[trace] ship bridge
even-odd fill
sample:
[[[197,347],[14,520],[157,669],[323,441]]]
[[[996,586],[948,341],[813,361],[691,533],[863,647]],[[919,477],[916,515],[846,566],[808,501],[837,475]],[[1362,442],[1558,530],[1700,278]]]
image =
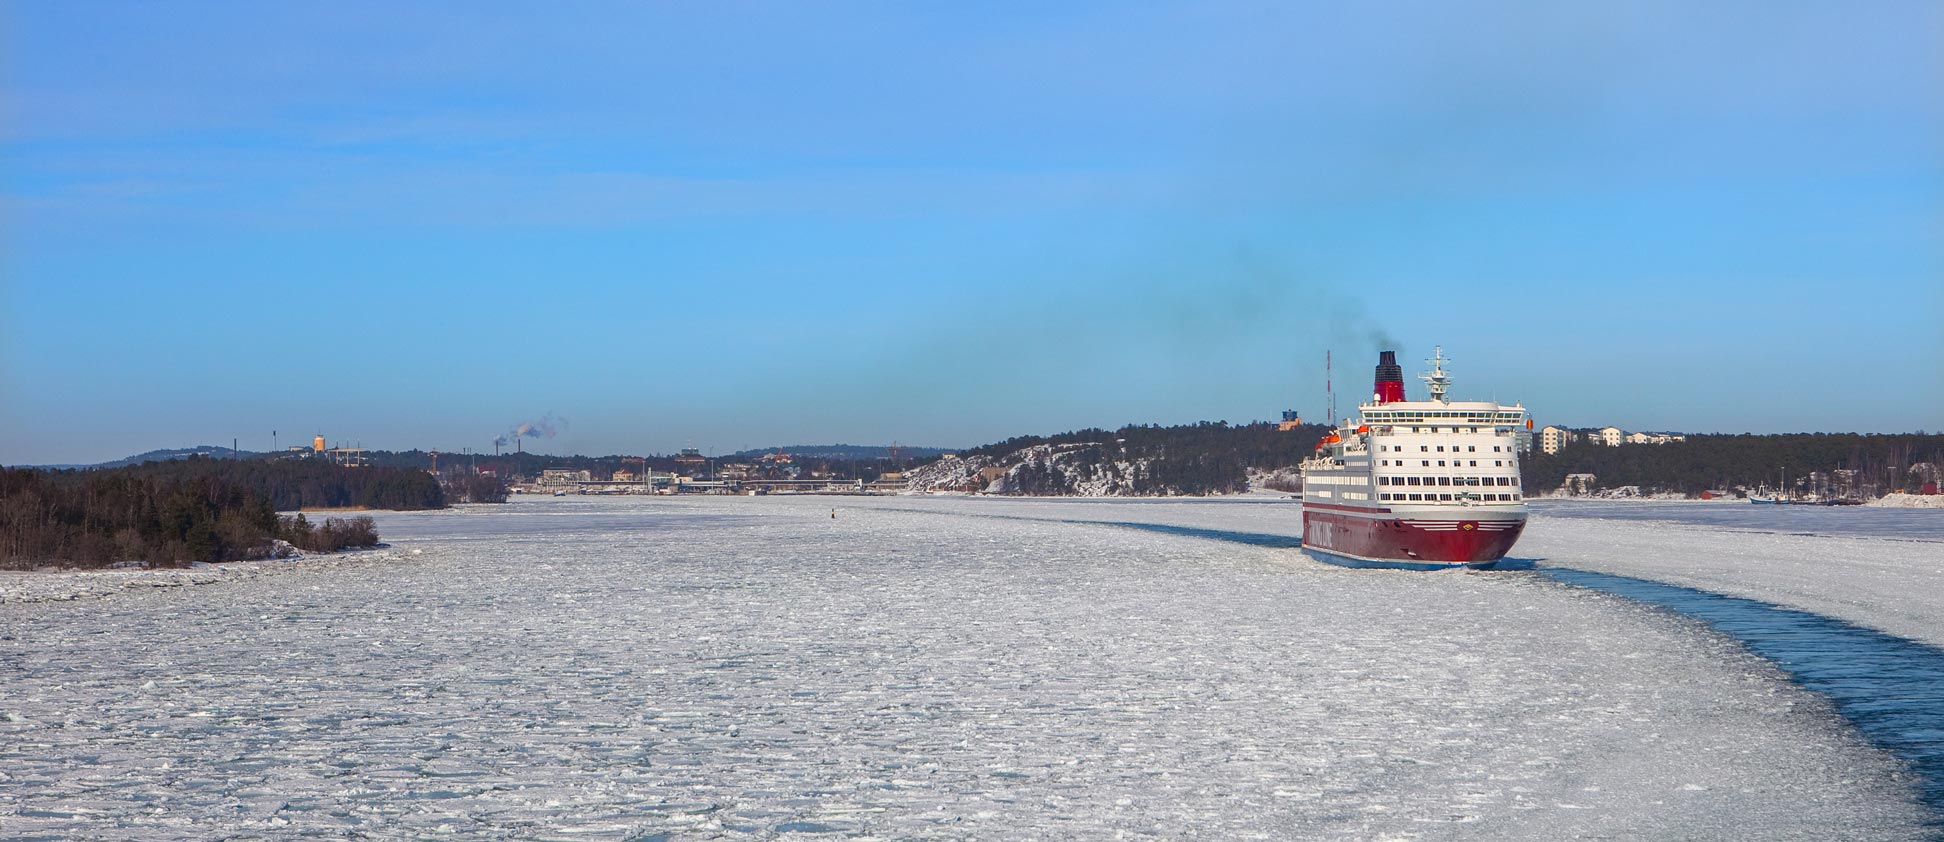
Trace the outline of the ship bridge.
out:
[[[1413,402],[1403,403],[1371,404],[1359,409],[1364,424],[1472,424],[1485,425],[1520,424],[1526,415],[1522,406],[1506,407],[1492,402],[1458,402],[1446,403]]]

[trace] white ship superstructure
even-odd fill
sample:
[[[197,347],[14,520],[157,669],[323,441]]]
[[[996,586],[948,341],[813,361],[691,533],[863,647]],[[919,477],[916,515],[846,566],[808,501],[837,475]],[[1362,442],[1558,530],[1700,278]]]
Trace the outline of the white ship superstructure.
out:
[[[1448,400],[1449,381],[1440,347],[1425,376],[1431,400],[1405,401],[1401,371],[1392,351],[1382,351],[1372,400],[1359,406],[1358,415],[1320,441],[1314,455],[1302,464],[1304,547],[1356,562],[1419,568],[1492,565],[1508,552],[1523,528],[1527,512],[1520,483],[1516,434],[1532,425],[1522,404]]]

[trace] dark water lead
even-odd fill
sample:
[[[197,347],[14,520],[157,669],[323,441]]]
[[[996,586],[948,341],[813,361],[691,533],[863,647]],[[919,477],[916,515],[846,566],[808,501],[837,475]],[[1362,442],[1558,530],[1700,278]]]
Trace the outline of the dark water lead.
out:
[[[1276,548],[1301,548],[1303,539],[1298,536],[1243,532],[1158,524],[1131,522],[1082,520],[1069,520],[1064,522],[1068,523],[1113,526],[1180,536],[1197,537]]]
[[[1826,697],[1870,740],[1908,763],[1920,779],[1919,794],[1932,811],[1944,816],[1944,650],[1809,612],[1664,583],[1568,568],[1536,567],[1538,572],[1564,583],[1606,592],[1694,617],[1740,640],[1753,652],[1777,664],[1803,686]]]
[[[1505,558],[1498,570],[1531,570],[1566,584],[1597,590],[1688,615],[1738,639],[1754,653],[1775,663],[1799,684],[1830,699],[1839,712],[1875,744],[1907,762],[1918,777],[1919,795],[1938,817],[1944,817],[1944,650],[1806,611],[1664,583],[1562,567],[1536,566],[1531,559]],[[1295,548],[1301,545],[1299,537],[1127,522],[1087,521],[1092,523],[1277,548]]]

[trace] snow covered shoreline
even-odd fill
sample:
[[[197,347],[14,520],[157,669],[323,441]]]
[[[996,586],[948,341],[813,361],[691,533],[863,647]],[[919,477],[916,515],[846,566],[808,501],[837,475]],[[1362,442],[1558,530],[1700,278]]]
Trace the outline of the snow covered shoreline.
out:
[[[338,553],[309,553],[288,558],[231,562],[216,564],[199,563],[188,568],[132,569],[92,569],[50,568],[27,571],[0,571],[0,604],[58,602],[98,598],[135,590],[198,586],[240,581],[353,561],[380,562],[398,560],[410,554],[379,548],[342,551]]]
[[[1925,495],[1898,493],[1892,493],[1867,502],[1863,505],[1876,507],[1944,509],[1944,495],[1935,494]]]

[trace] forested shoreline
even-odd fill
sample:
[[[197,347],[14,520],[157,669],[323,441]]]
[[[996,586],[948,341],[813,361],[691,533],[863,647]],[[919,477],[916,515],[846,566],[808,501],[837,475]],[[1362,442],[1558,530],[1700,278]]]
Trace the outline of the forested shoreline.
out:
[[[424,470],[386,466],[344,467],[319,459],[218,459],[195,457],[108,469],[57,470],[0,468],[0,570],[55,566],[98,567],[124,562],[169,566],[265,557],[293,546],[318,552],[377,543],[371,518],[329,518],[320,523],[276,513],[301,509],[429,509],[446,507],[449,498],[504,500],[505,486],[497,476],[473,476],[447,490]],[[1250,470],[1272,471],[1300,463],[1326,429],[1315,424],[1284,431],[1269,423],[1206,422],[1177,426],[1139,425],[1015,438],[971,449],[913,472],[915,476],[941,475],[924,489],[1057,496],[1083,494],[1162,496],[1235,493],[1248,489]],[[1593,475],[1592,487],[1687,494],[1777,486],[1787,476],[1793,493],[1814,492],[1829,498],[1863,499],[1937,482],[1944,459],[1944,434],[1691,435],[1684,441],[1658,445],[1572,443],[1556,454],[1528,453],[1522,460],[1524,487],[1535,496],[1562,487],[1569,475]]]
[[[432,509],[447,505],[437,480],[421,471],[389,468],[347,468],[319,460],[224,460],[193,458],[98,470],[0,469],[0,569],[27,569],[44,566],[102,567],[124,562],[164,566],[263,558],[279,551],[279,541],[302,549],[322,551],[377,544],[377,533],[369,517],[329,518],[315,525],[303,516],[279,518],[278,511],[311,508]]]
[[[1032,496],[1067,496],[1088,483],[1115,488],[1112,494],[1191,495],[1235,493],[1247,489],[1249,470],[1273,471],[1299,465],[1329,428],[1310,424],[1285,432],[1268,423],[1203,422],[1176,426],[1132,425],[1112,431],[1092,428],[1045,436],[1021,436],[959,452],[957,471],[946,471],[951,462],[937,461],[915,472],[927,490],[981,491]],[[1593,475],[1592,488],[1636,487],[1642,491],[1686,494],[1780,486],[1785,476],[1793,493],[1813,493],[1855,501],[1937,482],[1944,459],[1944,434],[1806,433],[1802,434],[1697,434],[1669,444],[1627,444],[1615,447],[1576,441],[1555,454],[1529,452],[1521,458],[1524,487],[1535,496],[1563,487],[1569,474]]]
[[[1814,490],[1854,498],[1867,498],[1902,489],[1917,489],[1934,480],[1940,463],[1944,463],[1944,434],[1803,433],[1757,435],[1696,434],[1683,441],[1657,445],[1626,444],[1614,447],[1586,441],[1569,444],[1555,454],[1532,452],[1522,457],[1523,481],[1528,493],[1537,494],[1560,488],[1570,474],[1593,474],[1598,488],[1636,487],[1648,492],[1670,492],[1695,496],[1702,492],[1779,486],[1785,476],[1794,491]],[[1805,488],[1820,474],[1824,488]]]

